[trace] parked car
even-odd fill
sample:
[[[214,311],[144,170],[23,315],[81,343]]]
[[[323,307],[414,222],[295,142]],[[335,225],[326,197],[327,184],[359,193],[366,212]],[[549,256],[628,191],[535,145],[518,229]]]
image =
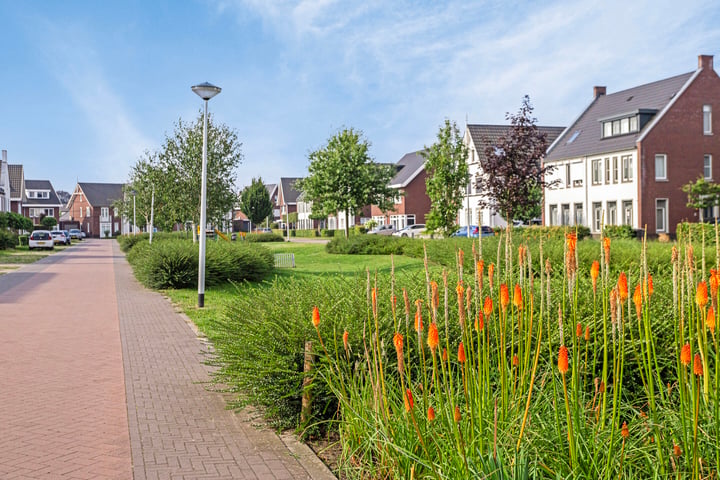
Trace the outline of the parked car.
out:
[[[368,230],[368,234],[384,235],[390,235],[395,234],[396,230],[394,226],[390,224],[386,224],[382,225],[379,225],[373,229],[369,231]]]
[[[68,230],[62,230],[66,237],[66,243],[67,245],[71,245],[71,238],[70,234]]]
[[[70,238],[80,240],[85,237],[84,236],[83,232],[80,231],[82,230],[76,229],[71,229],[69,230],[70,236]]]
[[[392,234],[393,236],[402,237],[408,237],[412,238],[419,237],[425,229],[425,224],[415,224],[406,227]]]
[[[54,241],[50,231],[44,230],[36,230],[30,235],[28,245],[30,250],[37,248],[50,249],[50,250],[54,249]]]
[[[55,230],[50,232],[53,239],[54,246],[55,245],[67,245],[70,240],[65,234],[63,231],[59,230]]]
[[[255,233],[273,233],[271,228],[260,228],[255,230]]]
[[[494,236],[495,234],[494,230],[491,227],[487,226],[481,226],[480,230],[483,237],[490,236]]]
[[[453,237],[468,237],[468,226],[461,226],[458,230],[451,235]],[[477,225],[470,225],[470,237],[478,237],[479,230]]]

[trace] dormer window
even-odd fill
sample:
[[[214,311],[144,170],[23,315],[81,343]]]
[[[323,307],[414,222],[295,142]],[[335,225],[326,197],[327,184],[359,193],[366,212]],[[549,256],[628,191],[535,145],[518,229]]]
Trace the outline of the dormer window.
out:
[[[639,131],[638,115],[632,115],[619,118],[605,119],[601,120],[602,124],[602,138],[614,137],[616,136],[625,135]]]

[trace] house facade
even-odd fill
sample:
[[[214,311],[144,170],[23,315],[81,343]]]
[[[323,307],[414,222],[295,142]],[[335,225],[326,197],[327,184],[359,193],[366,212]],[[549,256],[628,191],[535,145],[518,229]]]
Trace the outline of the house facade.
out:
[[[720,168],[715,165],[720,159],[720,124],[716,118],[720,109],[720,79],[714,69],[712,56],[699,55],[697,70],[607,95],[606,87],[594,87],[592,102],[551,146],[545,159],[545,165],[555,168],[546,180],[558,182],[555,186],[546,190],[543,208],[544,223],[548,225],[587,225],[593,234],[599,234],[604,225],[628,225],[635,229],[647,228],[649,234],[675,234],[676,224],[684,220],[698,221],[697,212],[686,206],[687,196],[680,187],[701,177],[711,181],[720,179]]]
[[[69,221],[80,223],[80,228],[89,237],[104,238],[118,235],[124,230],[123,221],[121,217],[120,210],[115,208],[114,204],[123,199],[123,184],[101,183],[90,183],[82,182],[77,184],[72,194],[68,207]]]
[[[274,222],[280,222],[280,208],[278,202],[278,184],[264,184],[268,192],[271,202],[273,206],[272,216]]]
[[[398,230],[414,224],[424,224],[426,215],[430,212],[431,201],[426,192],[426,177],[425,164],[426,160],[421,151],[406,153],[395,165],[396,173],[389,184],[390,188],[396,189],[398,193],[394,200],[394,205],[392,211],[381,211],[379,207],[373,204],[370,209],[370,216],[378,225],[391,224]]]
[[[461,226],[474,225],[482,225],[494,227],[503,227],[508,224],[501,215],[489,208],[480,206],[480,202],[483,200],[482,187],[484,172],[481,164],[487,148],[498,144],[500,139],[509,133],[511,127],[506,125],[467,124],[462,142],[466,145],[468,152],[468,157],[467,161],[469,173],[469,181],[465,188],[463,206],[458,213],[457,223]],[[542,126],[537,126],[538,130],[546,135],[547,144],[551,145],[565,129],[564,127]]]
[[[44,217],[52,217],[59,221],[62,205],[50,181],[46,180],[24,180],[24,195],[25,199],[22,206],[22,214],[32,220],[34,225],[39,225],[41,221]]]
[[[11,194],[9,172],[7,160],[7,150],[2,150],[0,158],[0,212],[7,212],[11,211]]]
[[[25,186],[24,171],[23,166],[18,164],[8,164],[8,174],[10,185],[10,211],[15,213],[22,214],[22,206],[25,199],[24,184]]]
[[[286,215],[297,212],[297,199],[300,194],[300,192],[294,188],[296,180],[297,182],[301,178],[282,177],[278,186],[277,201],[277,205],[280,211],[280,218],[281,228],[285,229],[288,225],[285,225]]]

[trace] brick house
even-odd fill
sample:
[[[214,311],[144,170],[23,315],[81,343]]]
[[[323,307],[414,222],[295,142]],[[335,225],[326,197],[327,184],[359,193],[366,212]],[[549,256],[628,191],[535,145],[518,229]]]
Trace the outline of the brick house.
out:
[[[384,212],[376,205],[371,206],[370,215],[378,225],[391,224],[398,230],[414,224],[425,224],[425,217],[430,211],[431,203],[426,191],[426,178],[425,165],[426,159],[422,156],[421,151],[406,153],[395,165],[396,173],[392,179],[389,186],[397,190],[399,194],[395,199],[393,210]]]
[[[280,211],[280,222],[283,228],[287,228],[285,224],[286,215],[297,212],[297,199],[300,193],[299,191],[294,188],[295,182],[301,178],[282,177],[278,185],[277,196],[277,205]]]
[[[463,206],[458,213],[457,221],[459,226],[478,225],[505,227],[507,223],[501,215],[488,208],[483,208],[478,204],[483,197],[482,189],[483,170],[481,164],[487,147],[497,145],[502,137],[508,134],[510,130],[510,125],[467,124],[463,140],[468,150],[468,157],[467,161],[469,174],[469,181],[465,189]],[[566,127],[537,126],[538,130],[546,135],[547,144],[551,145],[560,134],[564,131]]]
[[[119,209],[115,208],[114,204],[123,199],[123,184],[103,183],[92,183],[80,182],[75,188],[68,205],[69,222],[79,222],[81,230],[89,237],[102,237],[118,235],[123,229],[123,221]]]
[[[24,187],[25,185],[23,165],[15,164],[8,164],[8,172],[10,187],[10,211],[15,213],[22,214],[22,207],[25,197]]]
[[[680,189],[684,185],[701,177],[710,180],[720,179],[720,169],[715,166],[720,156],[720,124],[712,114],[720,110],[720,79],[714,69],[712,56],[699,55],[697,70],[607,95],[606,87],[594,87],[592,102],[551,146],[545,159],[545,165],[557,167],[547,180],[557,180],[559,185],[545,191],[544,222],[550,225],[586,225],[597,235],[604,225],[628,225],[635,229],[647,227],[649,234],[675,234],[676,224],[684,220],[697,220],[697,212],[686,206],[688,196]]]
[[[34,225],[39,225],[43,217],[53,217],[58,221],[60,217],[60,211],[62,204],[57,195],[51,182],[47,180],[24,180],[24,200],[22,206],[22,214],[32,220]]]

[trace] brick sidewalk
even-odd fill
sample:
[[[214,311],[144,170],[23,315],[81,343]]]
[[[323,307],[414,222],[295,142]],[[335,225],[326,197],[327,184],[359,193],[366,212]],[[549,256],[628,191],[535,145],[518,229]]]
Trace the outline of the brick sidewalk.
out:
[[[134,476],[135,480],[172,478],[177,479],[221,478],[234,479],[275,479],[334,478],[316,457],[309,455],[300,462],[273,432],[256,428],[227,409],[223,395],[207,390],[210,368],[203,363],[208,359],[205,346],[185,321],[161,295],[144,289],[133,277],[129,266],[115,244],[115,274],[123,351]]]

